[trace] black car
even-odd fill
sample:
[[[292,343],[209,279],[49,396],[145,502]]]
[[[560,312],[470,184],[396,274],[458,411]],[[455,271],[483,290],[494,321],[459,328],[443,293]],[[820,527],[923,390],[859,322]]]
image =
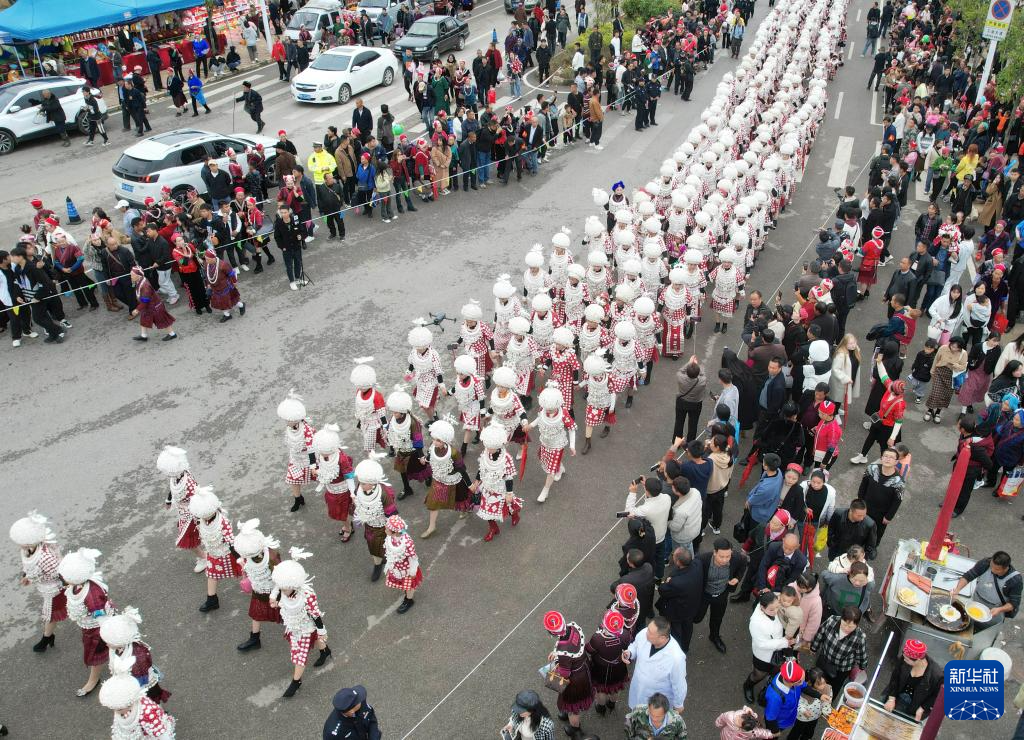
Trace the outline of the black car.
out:
[[[400,59],[404,51],[409,50],[415,60],[435,60],[440,58],[442,53],[454,49],[464,49],[469,32],[468,24],[463,20],[448,16],[429,16],[417,20],[405,35],[392,44],[392,50]]]

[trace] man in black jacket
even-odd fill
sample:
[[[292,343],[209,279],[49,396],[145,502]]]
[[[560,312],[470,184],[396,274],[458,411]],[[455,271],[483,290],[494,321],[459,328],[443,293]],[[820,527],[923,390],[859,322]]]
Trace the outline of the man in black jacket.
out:
[[[613,595],[619,584],[630,583],[636,588],[638,601],[638,613],[637,630],[642,629],[653,614],[653,597],[655,589],[655,577],[652,564],[644,561],[644,556],[642,550],[634,549],[626,553],[626,560],[630,571],[610,585],[610,590]]]
[[[342,185],[334,178],[333,174],[328,172],[324,176],[323,183],[315,186],[318,206],[320,214],[326,220],[329,231],[328,240],[333,240],[337,237],[344,242],[346,233],[344,221],[341,212],[344,201]]]
[[[807,558],[800,549],[800,537],[792,531],[785,534],[781,540],[777,540],[767,545],[760,563],[754,582],[754,595],[759,594],[764,591],[776,591],[793,582],[807,568]]]
[[[836,509],[829,521],[827,542],[829,560],[833,560],[840,555],[847,552],[852,545],[863,546],[868,560],[873,560],[876,555],[877,538],[875,521],[867,514],[867,505],[863,499],[858,498],[853,500],[848,508]]]
[[[22,335],[34,338],[38,335],[32,330],[31,319],[31,310],[27,308],[19,308],[17,313],[8,309],[21,305],[24,301],[24,295],[13,273],[10,255],[6,250],[0,250],[0,328],[5,328],[10,324],[13,347],[20,347]]]
[[[366,701],[366,690],[361,684],[353,687],[340,690],[333,698],[333,710],[325,722],[322,736],[323,740],[381,740],[382,736],[374,710]]]
[[[152,270],[147,270],[146,276],[155,290],[161,291],[167,298],[168,305],[174,305],[180,300],[172,279],[173,265],[172,247],[166,239],[159,234],[158,224],[151,222],[145,226],[145,236],[149,252],[152,254],[155,266]]]
[[[150,45],[145,56],[153,82],[154,90],[163,90],[163,86],[161,76],[162,60],[156,46]]]
[[[476,170],[475,165],[477,161],[477,131],[470,131],[464,140],[458,147],[459,161],[463,171],[463,191],[470,189],[478,190]]]
[[[222,202],[230,202],[232,195],[232,182],[229,175],[219,169],[219,164],[211,157],[201,171],[201,178],[206,186],[214,211],[218,210]]]
[[[896,295],[901,295],[906,299],[914,295],[916,282],[914,273],[911,270],[911,262],[909,257],[903,257],[899,263],[899,269],[892,275],[883,297],[883,302],[889,303],[890,299]],[[891,317],[892,313],[892,307],[890,306],[889,316]]]
[[[772,358],[768,364],[768,376],[759,392],[759,418],[755,437],[760,437],[771,421],[777,418],[786,399],[786,387],[785,378],[781,371],[782,364],[779,358]]]
[[[369,109],[364,106],[362,98],[355,99],[355,107],[352,113],[352,128],[359,130],[359,139],[364,144],[368,141],[369,137],[373,135],[373,118]]]
[[[670,621],[671,635],[676,638],[684,652],[688,653],[692,636],[694,620],[699,609],[704,588],[704,573],[701,565],[693,562],[693,556],[687,548],[679,547],[673,552],[670,568],[666,578],[658,587],[659,597],[657,607],[660,614]]]
[[[281,204],[278,208],[278,213],[274,225],[274,236],[276,245],[281,249],[291,290],[298,290],[299,284],[305,285],[309,284],[304,275],[302,259],[302,251],[305,247],[306,230],[304,225],[297,217],[289,206]]]
[[[922,297],[933,272],[933,258],[928,252],[927,244],[922,241],[918,241],[915,248],[915,252],[910,255],[910,270],[914,277],[914,285],[912,293],[908,298],[907,306],[916,307],[918,300]]]
[[[136,137],[142,137],[145,131],[153,130],[146,116],[146,96],[143,90],[138,87],[129,79],[125,79],[122,95],[122,100],[133,122],[137,128]]]
[[[871,90],[873,84],[875,93],[877,92],[885,71],[888,67],[892,59],[891,55],[884,45],[878,52],[874,54],[874,62],[872,70],[867,83],[867,89]]]
[[[887,449],[881,456],[880,464],[868,464],[859,486],[857,497],[865,502],[868,516],[876,523],[876,545],[881,540],[887,526],[895,517],[901,505],[905,489],[904,480],[896,468],[898,457],[895,449]],[[974,417],[969,417],[972,423]]]
[[[20,305],[29,304],[32,320],[47,332],[45,343],[60,343],[63,339],[63,330],[50,315],[46,307],[46,301],[56,295],[56,287],[49,275],[29,258],[25,245],[19,244],[10,252],[10,266],[13,277],[22,295],[14,299]]]
[[[63,142],[62,146],[66,147],[71,145],[66,130],[66,115],[59,99],[48,89],[42,91],[42,99],[40,103],[40,109],[45,115],[47,122],[52,123]]]
[[[243,102],[245,110],[257,125],[257,133],[261,133],[265,125],[261,117],[263,106],[262,96],[255,90],[254,90],[250,81],[242,82],[243,92],[236,100],[236,102]]]
[[[838,274],[833,280],[833,287],[830,292],[836,309],[836,339],[840,339],[846,334],[846,323],[848,314],[856,302],[857,290],[857,275],[852,272],[852,265],[849,260],[843,259],[837,263]]]
[[[729,540],[723,537],[715,540],[712,551],[704,551],[697,554],[695,566],[701,569],[703,576],[703,587],[700,605],[693,619],[694,624],[701,622],[710,609],[709,626],[710,643],[722,654],[726,654],[726,646],[720,635],[720,630],[727,607],[729,594],[735,591],[746,570],[748,559],[743,552],[734,548]]]

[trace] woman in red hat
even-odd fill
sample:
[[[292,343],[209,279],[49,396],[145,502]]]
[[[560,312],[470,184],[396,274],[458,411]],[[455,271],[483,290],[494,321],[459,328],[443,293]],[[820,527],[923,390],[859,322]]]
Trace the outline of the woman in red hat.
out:
[[[137,265],[131,268],[130,277],[139,304],[133,309],[130,316],[139,318],[140,332],[132,339],[142,342],[148,341],[146,330],[155,327],[167,331],[162,341],[170,341],[178,337],[176,333],[171,327],[176,319],[168,312],[160,295],[145,277],[142,269]]]
[[[877,282],[877,268],[882,254],[884,231],[879,225],[872,229],[871,239],[865,241],[860,248],[862,259],[857,278],[858,288],[858,299],[866,298],[869,294],[869,288]]]
[[[601,626],[592,636],[586,646],[592,684],[596,694],[596,703],[595,708],[598,714],[603,716],[607,712],[614,710],[616,703],[615,698],[628,681],[628,666],[621,660],[622,652],[628,648],[630,643],[623,614],[617,608],[611,608],[604,615]]]
[[[554,671],[568,679],[568,683],[558,697],[557,704],[560,719],[569,721],[562,727],[571,740],[582,738],[582,731],[580,725],[580,714],[585,711],[593,704],[594,693],[582,629],[575,622],[566,622],[563,615],[557,611],[548,611],[543,620],[545,629],[557,639],[554,648],[548,656]]]
[[[929,714],[943,684],[942,669],[927,655],[927,646],[921,641],[909,638],[904,644],[902,652],[902,660],[894,667],[883,692],[885,699],[884,708],[890,712],[897,711],[912,716],[920,722]]]

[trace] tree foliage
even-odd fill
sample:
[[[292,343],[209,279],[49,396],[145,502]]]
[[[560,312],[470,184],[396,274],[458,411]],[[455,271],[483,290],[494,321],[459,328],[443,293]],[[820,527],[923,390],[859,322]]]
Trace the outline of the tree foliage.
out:
[[[1024,9],[1018,8],[1015,13],[1006,39],[998,43],[997,52],[999,71],[996,77],[998,98],[1004,101],[1012,101],[1020,95],[1020,85],[1024,75],[1024,15]],[[991,0],[951,0],[950,5],[954,12],[959,12],[960,18],[955,27],[954,45],[958,54],[963,54],[969,46],[973,49],[972,62],[983,62],[987,52],[989,42],[981,37]]]

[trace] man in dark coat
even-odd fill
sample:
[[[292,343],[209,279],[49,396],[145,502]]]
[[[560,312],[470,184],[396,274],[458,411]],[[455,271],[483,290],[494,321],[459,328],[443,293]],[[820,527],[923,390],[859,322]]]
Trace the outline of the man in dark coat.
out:
[[[217,161],[211,158],[201,170],[201,178],[207,187],[207,191],[210,197],[214,210],[219,209],[220,203],[232,200],[232,182],[228,173],[220,170]]]
[[[785,378],[781,371],[782,363],[778,357],[774,357],[768,363],[768,376],[759,392],[759,412],[758,429],[755,436],[759,437],[771,421],[777,418],[786,399],[786,387]]]
[[[70,146],[69,138],[66,132],[66,115],[59,99],[48,89],[42,91],[42,99],[40,103],[40,110],[45,114],[46,120],[54,125],[56,131],[63,141],[62,146]]]
[[[777,540],[768,544],[762,557],[754,584],[754,594],[767,590],[779,590],[785,585],[792,583],[807,567],[807,558],[800,550],[800,537],[794,532],[788,532],[781,540]]]
[[[14,300],[20,303],[29,303],[32,320],[47,332],[45,343],[61,343],[64,334],[62,326],[55,321],[47,309],[47,300],[57,295],[55,284],[45,270],[39,267],[28,255],[28,251],[25,245],[19,243],[10,253],[10,265],[11,273],[20,290],[21,296]]]
[[[340,690],[333,698],[333,710],[325,722],[322,736],[323,740],[381,740],[382,736],[374,709],[366,701],[366,689],[361,684],[353,687]]]
[[[236,102],[243,102],[245,110],[257,125],[257,133],[261,133],[265,125],[261,117],[263,106],[262,96],[255,90],[254,90],[250,81],[242,82],[243,92],[236,100]]]
[[[859,498],[853,500],[848,508],[836,509],[829,521],[827,542],[829,561],[847,552],[852,545],[859,545],[863,547],[868,560],[873,560],[876,555],[877,534],[875,521],[867,513],[867,506],[864,500]]]
[[[728,539],[721,537],[714,541],[712,551],[703,551],[697,554],[695,566],[701,569],[703,576],[703,587],[700,606],[692,622],[699,624],[710,609],[709,626],[710,642],[722,654],[726,654],[726,646],[720,635],[720,630],[728,604],[729,594],[735,591],[744,575],[749,560],[742,550],[734,548]]]
[[[163,85],[160,73],[162,68],[162,60],[156,46],[149,46],[145,57],[153,82],[154,90],[163,90]]]
[[[638,613],[637,630],[642,629],[653,614],[653,599],[655,588],[655,576],[652,564],[644,561],[644,554],[638,549],[627,551],[626,558],[627,564],[630,570],[623,576],[611,584],[610,591],[614,594],[618,586],[623,583],[630,583],[636,588],[638,601]]]
[[[373,133],[373,118],[369,109],[365,107],[361,98],[355,99],[355,107],[352,113],[352,129],[359,129],[359,139],[364,145]]]
[[[131,80],[126,79],[124,82],[124,89],[122,95],[123,103],[126,107],[133,122],[137,128],[136,137],[142,137],[145,131],[151,131],[152,128],[147,119],[146,112],[146,97],[144,92],[133,84]]]
[[[688,549],[680,547],[673,552],[670,572],[665,579],[658,587],[659,596],[657,607],[660,614],[669,620],[671,632],[684,651],[688,653],[692,636],[694,620],[700,608],[704,584],[704,573],[701,565],[693,562],[693,556]]]

